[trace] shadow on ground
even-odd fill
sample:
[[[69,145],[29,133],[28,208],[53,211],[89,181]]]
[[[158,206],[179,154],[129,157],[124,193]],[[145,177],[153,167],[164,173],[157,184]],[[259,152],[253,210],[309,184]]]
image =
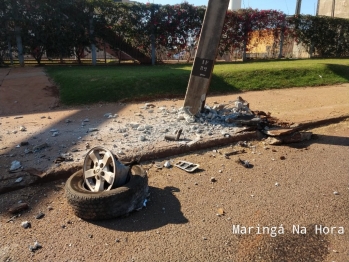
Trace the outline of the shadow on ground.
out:
[[[162,227],[168,224],[184,224],[189,222],[188,220],[181,211],[181,204],[174,194],[181,191],[175,187],[166,187],[162,189],[154,187],[149,187],[150,196],[146,207],[139,211],[132,212],[126,217],[100,221],[88,221],[92,224],[113,230],[120,231],[133,232],[146,231]]]
[[[326,64],[327,68],[336,75],[340,76],[345,79],[349,81],[349,67],[348,65],[332,64]]]
[[[295,148],[306,148],[311,145],[314,144],[325,144],[330,145],[345,146],[349,146],[349,137],[335,136],[323,135],[317,134],[313,134],[311,139],[310,140],[297,143],[292,143],[287,145],[290,147]]]

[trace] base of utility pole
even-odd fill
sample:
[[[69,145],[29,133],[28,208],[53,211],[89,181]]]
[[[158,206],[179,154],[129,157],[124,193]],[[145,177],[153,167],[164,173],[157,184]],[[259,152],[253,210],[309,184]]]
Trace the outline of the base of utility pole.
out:
[[[206,96],[210,83],[215,60],[217,55],[217,51],[225,18],[226,12],[229,4],[229,0],[209,0],[204,19],[198,46],[193,65],[187,89],[184,103],[184,107],[188,107],[190,112],[195,115],[201,111],[204,106],[206,100]]]

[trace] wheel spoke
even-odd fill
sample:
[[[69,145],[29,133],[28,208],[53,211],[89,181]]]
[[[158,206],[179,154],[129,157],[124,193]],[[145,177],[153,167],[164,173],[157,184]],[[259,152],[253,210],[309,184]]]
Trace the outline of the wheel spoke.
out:
[[[94,151],[91,151],[89,155],[93,162],[93,163],[97,163],[100,159],[100,154],[99,156],[98,152]]]
[[[98,192],[104,191],[104,181],[103,179],[99,179],[97,180],[96,181],[95,190],[93,191]]]
[[[110,158],[113,157],[108,153],[110,152],[105,152],[104,156],[102,162],[103,160],[103,165],[106,166]]]
[[[90,178],[95,176],[94,170],[92,169],[90,169],[84,172],[85,179]]]
[[[107,183],[109,183],[111,185],[113,184],[115,175],[113,174],[115,173],[109,172],[104,172],[104,176],[103,177]]]

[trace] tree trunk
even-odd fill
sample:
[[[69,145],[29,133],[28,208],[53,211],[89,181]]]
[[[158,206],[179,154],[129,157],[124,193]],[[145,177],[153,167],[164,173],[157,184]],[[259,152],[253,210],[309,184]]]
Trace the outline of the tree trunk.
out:
[[[247,59],[246,50],[247,45],[247,41],[245,39],[243,43],[243,49],[242,60],[244,63]]]
[[[94,43],[94,34],[93,17],[93,10],[90,14],[89,24],[90,26],[90,33],[91,49],[92,61],[92,65],[96,65],[96,45]]]
[[[151,11],[151,19],[152,23],[151,28],[151,51],[152,65],[155,65],[156,60],[155,47],[155,34],[154,30],[155,32],[153,17],[154,19],[154,6],[153,4]]]
[[[23,48],[21,35],[21,31],[20,27],[16,26],[15,27],[15,32],[17,45],[18,57],[19,62],[21,67],[25,66],[24,65],[24,61]]]
[[[13,60],[12,49],[11,40],[9,36],[8,39],[8,49],[10,60],[11,65],[13,65]]]

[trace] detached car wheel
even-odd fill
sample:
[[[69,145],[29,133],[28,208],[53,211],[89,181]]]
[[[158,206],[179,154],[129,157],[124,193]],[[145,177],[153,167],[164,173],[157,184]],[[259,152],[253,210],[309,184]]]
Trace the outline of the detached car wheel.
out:
[[[65,187],[66,197],[70,206],[73,208],[75,215],[81,218],[89,220],[93,220],[108,219],[121,216],[129,213],[132,211],[143,207],[144,202],[148,193],[148,179],[145,171],[140,165],[133,165],[128,176],[128,181],[122,186],[108,191],[94,192],[90,191],[84,182],[83,170],[78,171],[71,176],[67,181]]]

